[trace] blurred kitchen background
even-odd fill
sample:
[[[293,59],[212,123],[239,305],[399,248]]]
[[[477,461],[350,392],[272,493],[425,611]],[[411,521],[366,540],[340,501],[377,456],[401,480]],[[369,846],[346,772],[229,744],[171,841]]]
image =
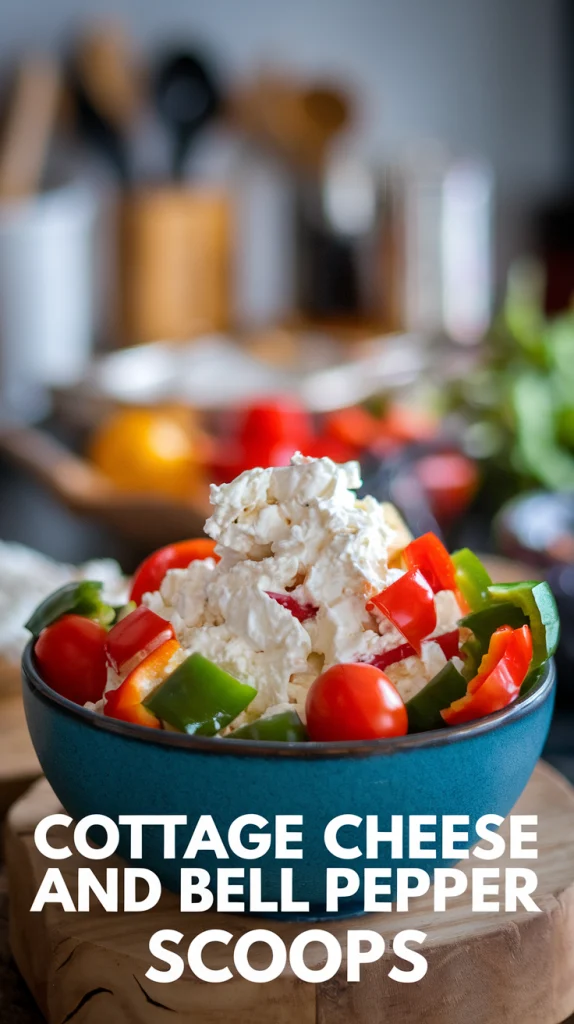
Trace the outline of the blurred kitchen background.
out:
[[[498,578],[544,574],[551,580],[564,617],[558,716],[549,753],[564,770],[574,749],[574,307],[574,15],[568,0],[317,0],[278,6],[267,1],[117,0],[111,13],[94,0],[22,0],[3,15],[0,56],[0,540],[28,545],[62,562],[112,555],[128,573],[151,547],[198,533],[206,512],[209,480],[225,481],[252,465],[284,463],[294,451],[362,461],[366,489],[396,502],[416,533],[435,528],[453,546],[470,545],[487,555]]]

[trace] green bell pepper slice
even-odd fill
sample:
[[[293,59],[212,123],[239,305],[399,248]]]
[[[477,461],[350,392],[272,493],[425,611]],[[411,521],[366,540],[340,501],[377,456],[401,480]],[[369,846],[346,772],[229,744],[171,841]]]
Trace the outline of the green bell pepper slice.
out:
[[[553,593],[548,583],[544,581],[528,581],[506,584],[497,584],[489,587],[489,595],[494,606],[509,609],[518,609],[525,617],[531,629],[533,644],[532,668],[536,669],[555,653],[559,642],[560,628],[558,611]]]
[[[138,608],[136,602],[129,600],[125,605],[118,606],[113,609],[115,613],[113,623],[114,625],[121,621]]]
[[[66,584],[47,597],[36,609],[26,623],[25,626],[36,639],[44,629],[63,616],[69,614],[75,614],[89,618],[104,626],[108,626],[115,619],[116,610],[104,602],[101,596],[103,585],[100,581],[91,581],[85,580]]]
[[[533,690],[538,684],[542,678],[546,669],[546,665],[543,664],[537,668],[530,670],[521,686],[519,694],[520,698],[525,696]]]
[[[253,686],[242,683],[215,664],[198,653],[193,653],[143,701],[144,706],[158,718],[166,722],[179,731],[192,735],[213,736],[237,717],[258,693]]]
[[[484,653],[483,647],[481,643],[475,635],[471,635],[461,646],[460,651],[464,661],[462,671],[462,675],[468,682],[476,676]]]
[[[288,742],[302,742],[308,739],[307,732],[298,714],[294,711],[287,711],[261,719],[245,725],[230,733],[227,739],[268,740]]]
[[[439,712],[445,709],[454,701],[464,696],[467,691],[467,681],[450,661],[420,691],[405,704],[408,717],[408,729],[409,733],[421,732],[444,727],[445,724]]]
[[[451,557],[455,568],[455,578],[457,586],[472,611],[477,611],[487,606],[490,602],[488,588],[492,585],[492,581],[485,567],[474,553],[467,547],[453,553]]]

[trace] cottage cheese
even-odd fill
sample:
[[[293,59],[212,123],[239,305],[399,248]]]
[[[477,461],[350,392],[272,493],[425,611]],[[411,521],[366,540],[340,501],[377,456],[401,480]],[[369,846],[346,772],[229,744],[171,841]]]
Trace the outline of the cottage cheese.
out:
[[[118,564],[110,559],[94,560],[79,566],[61,564],[30,548],[18,543],[0,541],[0,657],[7,663],[18,664],[22,651],[30,636],[24,625],[38,604],[58,588],[70,582],[83,579],[100,580],[104,585],[104,599],[118,605],[127,599],[127,583]]]
[[[171,623],[186,653],[199,652],[257,690],[258,695],[241,718],[242,722],[293,704],[304,718],[305,697],[312,682],[323,669],[340,662],[366,661],[405,642],[387,618],[367,612],[366,601],[401,576],[402,570],[393,566],[393,558],[411,539],[396,510],[370,497],[358,500],[354,492],[361,482],[358,463],[337,465],[327,458],[313,459],[296,454],[289,467],[248,470],[231,483],[210,488],[213,513],[206,523],[205,532],[217,542],[218,564],[212,559],[193,562],[187,569],[169,571],[159,591],[145,595],[144,603]],[[439,645],[427,643],[421,658],[410,658],[386,670],[406,700],[416,692],[446,663]],[[452,593],[437,594],[437,636],[455,628],[460,612]],[[301,622],[267,592],[288,594],[300,604],[315,606],[317,614]],[[109,689],[119,682],[109,679]]]

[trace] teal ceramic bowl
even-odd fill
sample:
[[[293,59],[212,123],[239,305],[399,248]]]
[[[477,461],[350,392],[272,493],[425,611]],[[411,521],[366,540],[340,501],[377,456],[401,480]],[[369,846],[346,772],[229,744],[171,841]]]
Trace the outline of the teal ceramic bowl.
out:
[[[175,860],[163,860],[162,829],[144,828],[143,859],[136,863],[154,870],[168,888],[178,891],[180,868],[197,866],[215,873],[217,867],[262,867],[264,899],[279,900],[279,867],[293,868],[295,899],[310,902],[310,917],[325,918],[325,874],[327,867],[351,867],[361,874],[364,867],[389,866],[388,847],[382,845],[380,862],[363,857],[339,861],[324,848],[324,830],[329,820],[340,814],[379,815],[379,828],[388,829],[391,815],[469,815],[470,821],[469,846],[477,840],[473,824],[484,814],[506,815],[523,791],[541,753],[550,724],[554,702],[555,674],[552,662],[537,686],[523,699],[476,723],[388,740],[294,744],[198,738],[156,731],[106,718],[76,705],[49,688],[38,675],[30,644],[23,657],[23,691],[28,727],[44,773],[67,812],[76,819],[96,812],[116,819],[121,815],[187,815],[190,828],[179,828]],[[241,814],[257,813],[272,822],[277,814],[303,815],[304,860],[275,861],[273,851],[259,860],[217,860],[212,852],[202,852],[193,862],[182,860],[192,828],[201,814],[211,814],[225,842],[230,823]],[[339,834],[341,845],[364,847],[364,828],[346,826]],[[407,856],[393,867],[423,866],[427,870],[450,863],[442,860],[410,862]],[[353,902],[345,901],[344,914],[361,912],[361,889]],[[120,853],[128,856],[128,831],[122,826]]]

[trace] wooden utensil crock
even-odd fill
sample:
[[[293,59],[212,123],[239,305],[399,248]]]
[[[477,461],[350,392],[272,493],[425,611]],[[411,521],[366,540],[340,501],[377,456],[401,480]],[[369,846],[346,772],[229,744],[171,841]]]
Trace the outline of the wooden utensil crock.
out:
[[[229,197],[223,192],[205,187],[182,188],[166,186],[142,188],[126,194],[120,200],[118,224],[119,234],[119,335],[124,345],[166,339],[184,340],[201,333],[226,329],[229,323],[230,298],[231,210]]]

